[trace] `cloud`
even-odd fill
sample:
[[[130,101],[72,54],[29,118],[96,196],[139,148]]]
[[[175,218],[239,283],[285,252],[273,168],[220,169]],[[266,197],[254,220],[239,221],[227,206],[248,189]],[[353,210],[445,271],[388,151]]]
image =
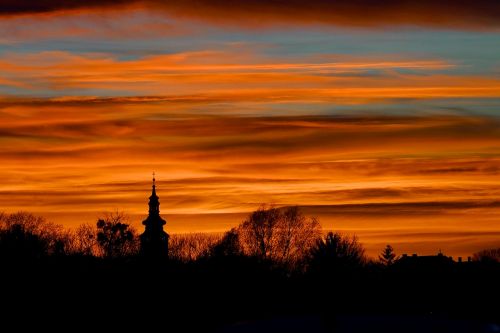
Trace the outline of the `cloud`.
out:
[[[184,36],[190,30],[185,24],[175,23],[163,14],[155,12],[149,12],[142,10],[130,10],[117,13],[113,11],[97,12],[73,12],[69,15],[67,11],[57,12],[47,15],[38,15],[2,16],[0,23],[0,30],[3,34],[0,38],[0,44],[6,44],[15,45],[19,43],[36,42],[58,39],[75,40],[75,39],[96,41],[106,39],[133,39]],[[147,53],[145,49],[128,51],[131,53]]]
[[[353,215],[362,216],[373,215],[385,216],[392,215],[390,216],[401,215],[405,216],[412,215],[431,215],[456,210],[462,210],[484,208],[492,208],[496,209],[500,208],[500,201],[476,201],[469,200],[465,201],[434,201],[412,202],[378,203],[346,204],[318,206],[305,206],[306,211],[316,211],[336,215]]]
[[[192,113],[176,114],[156,99],[134,98],[132,103],[118,99],[101,104],[94,101],[43,101],[30,99],[28,103],[15,105],[10,101],[0,109],[0,140],[3,144],[0,151],[1,171],[5,173],[5,190],[12,191],[21,176],[25,186],[42,189],[52,183],[60,187],[72,182],[70,175],[78,176],[75,181],[91,184],[109,184],[111,192],[119,192],[112,189],[115,183],[128,182],[154,170],[168,174],[168,187],[178,195],[184,193],[198,199],[203,194],[211,193],[203,205],[186,205],[187,199],[183,201],[182,209],[226,209],[239,210],[263,201],[272,201],[283,204],[304,203],[327,203],[334,198],[337,203],[371,203],[379,201],[416,200],[444,197],[459,199],[485,199],[498,195],[499,191],[491,187],[499,176],[500,164],[492,147],[499,141],[498,122],[492,118],[449,116],[386,116],[382,115],[310,116],[267,116],[207,115]],[[471,131],[477,132],[473,137],[462,135]],[[133,192],[138,186],[131,184],[126,186]]]
[[[280,60],[255,53],[251,48],[229,47],[225,49],[155,55],[129,60],[121,60],[107,54],[79,54],[57,51],[22,54],[5,54],[0,60],[0,65],[4,68],[1,79],[8,95],[13,89],[17,95],[39,95],[71,100],[70,96],[85,96],[90,102],[95,94],[105,97],[122,97],[134,102],[130,96],[150,95],[151,99],[190,100],[209,100],[231,102],[317,102],[362,103],[379,99],[414,99],[500,97],[500,80],[494,77],[475,75],[462,75],[451,72],[457,65],[438,59],[403,59],[396,55],[358,57],[337,55],[324,55],[319,58],[313,55],[307,58]],[[377,70],[380,74],[363,76],[357,74]],[[399,70],[413,68],[413,74],[404,73]],[[105,99],[93,99],[97,102],[106,102]]]
[[[0,15],[8,16],[25,14],[48,13],[72,10],[120,9],[124,7],[147,8],[164,11],[171,16],[200,19],[219,24],[227,23],[236,25],[259,26],[280,23],[316,23],[346,26],[362,26],[366,27],[400,25],[415,25],[437,27],[485,29],[497,29],[500,25],[498,18],[500,14],[500,4],[494,0],[480,0],[472,2],[464,0],[446,0],[442,1],[424,0],[419,1],[401,0],[376,1],[372,0],[339,1],[319,0],[306,1],[298,0],[277,1],[253,0],[229,3],[223,0],[207,0],[193,1],[171,0],[82,0],[69,1],[47,0],[34,1],[26,0],[7,0],[2,2]]]
[[[436,228],[443,234],[459,230],[498,230],[500,186],[500,134],[497,118],[473,115],[405,114],[348,113],[325,116],[287,113],[279,116],[230,112],[203,113],[215,100],[153,96],[136,96],[123,98],[5,98],[0,101],[0,172],[3,176],[0,186],[0,211],[28,210],[55,217],[56,221],[73,226],[83,222],[94,222],[100,212],[118,209],[132,213],[136,224],[146,212],[152,170],[156,171],[162,212],[168,219],[168,231],[222,231],[239,223],[240,217],[226,214],[244,214],[264,202],[285,205],[302,204],[309,214],[318,216],[325,228],[353,232],[364,238],[367,230],[419,232]],[[404,249],[413,249],[417,243],[430,250],[432,237],[423,235]],[[381,237],[368,239],[371,251],[380,252]],[[462,253],[478,247],[478,243],[453,252]]]
[[[3,0],[0,12],[5,15],[10,15],[30,13],[45,13],[66,10],[88,8],[104,8],[139,2],[132,0],[116,0],[112,1],[86,0],[67,1],[49,0],[36,1],[36,2],[25,0],[18,1],[12,0]]]

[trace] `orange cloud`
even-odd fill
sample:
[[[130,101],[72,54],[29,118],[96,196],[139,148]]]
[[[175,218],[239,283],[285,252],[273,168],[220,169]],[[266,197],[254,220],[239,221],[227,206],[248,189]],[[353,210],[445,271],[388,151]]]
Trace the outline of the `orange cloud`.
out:
[[[500,181],[500,135],[496,118],[472,116],[391,116],[369,115],[319,116],[270,116],[206,115],[181,109],[201,106],[200,102],[170,105],[170,101],[137,98],[131,100],[84,101],[64,100],[31,100],[25,104],[6,99],[0,106],[0,175],[0,211],[28,210],[39,213],[68,226],[94,221],[101,212],[116,209],[128,211],[137,227],[144,216],[150,184],[149,176],[152,170],[156,170],[162,210],[167,219],[169,232],[204,231],[222,231],[239,223],[246,212],[265,202],[283,205],[302,204],[307,213],[319,217],[325,229],[334,229],[358,234],[373,255],[388,241],[400,251],[434,253],[438,246],[449,254],[466,255],[492,242],[499,231],[497,218],[499,209]],[[484,232],[484,241],[470,239],[466,232]],[[459,248],[456,241],[465,242]]]
[[[375,56],[368,58],[337,56],[323,56],[320,60],[282,63],[274,62],[246,50],[228,50],[224,51],[201,51],[144,57],[136,60],[119,61],[107,55],[99,54],[77,55],[65,52],[45,52],[24,55],[12,54],[0,59],[5,85],[32,93],[43,92],[56,96],[60,95],[83,94],[87,91],[98,91],[105,96],[157,94],[165,99],[209,99],[223,101],[318,101],[347,100],[351,103],[365,99],[476,97],[500,97],[500,79],[492,77],[472,76],[444,74],[447,70],[458,66],[441,60],[421,60],[381,59]],[[412,70],[416,74],[403,74],[403,70]]]

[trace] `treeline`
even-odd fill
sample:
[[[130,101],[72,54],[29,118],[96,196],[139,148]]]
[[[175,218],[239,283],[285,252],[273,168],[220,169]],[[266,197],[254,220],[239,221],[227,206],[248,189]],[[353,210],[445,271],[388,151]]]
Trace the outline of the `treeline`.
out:
[[[322,239],[321,227],[317,219],[305,217],[297,207],[279,209],[275,207],[261,206],[258,210],[254,211],[237,227],[221,234],[199,233],[171,235],[169,245],[169,259],[181,262],[194,261],[219,256],[250,257],[291,269],[298,269],[303,266],[308,256],[319,251],[329,238]],[[117,212],[104,214],[95,224],[82,224],[73,230],[48,222],[43,218],[26,212],[0,215],[0,256],[5,259],[30,259],[51,256],[87,256],[108,259],[129,258],[139,256],[140,247],[138,233],[129,223],[128,218],[124,213]],[[340,245],[348,239],[336,234]],[[358,245],[359,256],[364,256],[364,250]],[[352,242],[357,245],[357,240],[353,237]]]
[[[248,216],[239,226],[224,233],[196,233],[171,235],[169,245],[169,258],[181,262],[189,262],[216,256],[247,256],[294,271],[302,271],[318,265],[325,265],[328,260],[332,265],[349,266],[377,265],[390,266],[400,259],[390,244],[385,247],[378,258],[368,258],[362,245],[355,236],[350,236],[332,232],[324,234],[317,219],[304,216],[298,207],[279,208],[263,205]],[[93,224],[82,224],[73,230],[47,221],[42,217],[26,212],[19,212],[11,214],[0,213],[0,259],[29,259],[51,256],[88,256],[111,259],[116,258],[127,258],[138,256],[140,247],[138,233],[130,224],[128,216],[122,212],[106,213]],[[500,262],[500,248],[496,249],[486,249],[473,254],[473,260],[483,262]]]
[[[224,233],[171,235],[168,260],[149,260],[141,256],[138,232],[131,227],[126,215],[119,213],[106,214],[94,222],[69,230],[26,212],[0,215],[0,282],[3,287],[2,300],[4,305],[3,320],[16,319],[15,326],[31,322],[51,328],[55,325],[67,330],[68,326],[60,321],[68,320],[79,328],[93,331],[97,329],[155,331],[162,326],[166,332],[209,331],[232,332],[225,329],[234,325],[273,318],[318,318],[322,332],[340,332],[338,321],[343,316],[419,316],[438,320],[438,327],[423,331],[442,331],[440,321],[450,319],[500,323],[498,307],[483,300],[500,298],[500,251],[493,249],[478,252],[471,263],[455,263],[445,256],[436,256],[435,260],[421,261],[411,257],[400,257],[390,245],[382,249],[379,258],[369,258],[357,237],[333,232],[323,233],[318,220],[306,216],[296,207],[281,208],[263,206],[251,213],[238,226]],[[384,332],[415,332],[405,326],[392,329],[370,327],[357,331]],[[258,328],[241,331],[280,332]],[[286,330],[315,332],[310,328]],[[490,332],[474,328],[471,332]]]

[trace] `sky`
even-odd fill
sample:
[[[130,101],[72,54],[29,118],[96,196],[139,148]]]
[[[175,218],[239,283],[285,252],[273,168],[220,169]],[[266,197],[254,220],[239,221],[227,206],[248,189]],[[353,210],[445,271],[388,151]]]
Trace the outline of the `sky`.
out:
[[[389,242],[400,253],[434,254],[440,250],[452,256],[468,256],[481,249],[500,246],[500,3],[492,0],[397,1],[253,0],[235,3],[219,0],[178,1],[140,0],[96,1],[0,0],[0,212],[31,211],[68,227],[94,222],[103,212],[120,210],[130,214],[132,224],[142,231],[141,221],[145,218],[153,170],[156,174],[158,194],[168,233],[221,232],[239,224],[248,213],[264,203],[302,206],[305,214],[318,217],[324,229],[357,235],[373,257]]]

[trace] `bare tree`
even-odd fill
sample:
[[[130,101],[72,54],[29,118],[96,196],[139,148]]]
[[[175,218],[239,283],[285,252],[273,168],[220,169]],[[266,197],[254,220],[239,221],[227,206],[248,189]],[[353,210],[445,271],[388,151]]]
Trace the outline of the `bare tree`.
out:
[[[485,249],[473,254],[473,257],[474,261],[489,262],[500,262],[500,248],[495,248],[491,249]]]
[[[74,231],[75,241],[75,252],[79,254],[90,256],[99,254],[99,250],[97,240],[97,229],[93,225],[89,224],[82,224]]]
[[[293,265],[300,261],[315,243],[321,234],[321,227],[318,221],[314,218],[306,218],[300,211],[298,207],[291,207],[280,209],[263,205],[257,210],[250,214],[246,220],[239,226],[238,231],[239,238],[243,251],[246,255],[255,256],[262,259],[268,259],[276,262]]]
[[[215,244],[219,243],[222,237],[220,234],[208,233],[192,233],[188,234],[175,234],[170,236],[169,253],[169,257],[175,259],[183,261],[193,261],[203,256],[208,255],[210,250]]]
[[[0,221],[0,241],[3,252],[8,252],[14,256],[36,256],[47,255],[64,252],[65,244],[65,239],[62,226],[48,222],[42,216],[37,216],[27,212],[18,212],[11,214],[2,214]]]
[[[263,259],[274,258],[277,245],[277,237],[276,235],[278,227],[280,214],[278,209],[274,207],[269,207],[262,205],[259,209],[251,213],[238,229],[243,249],[245,254],[259,257]]]
[[[77,243],[75,234],[72,230],[66,229],[62,229],[57,238],[55,245],[54,254],[59,255],[71,255],[77,253]]]

